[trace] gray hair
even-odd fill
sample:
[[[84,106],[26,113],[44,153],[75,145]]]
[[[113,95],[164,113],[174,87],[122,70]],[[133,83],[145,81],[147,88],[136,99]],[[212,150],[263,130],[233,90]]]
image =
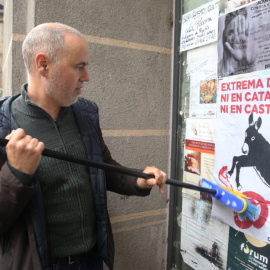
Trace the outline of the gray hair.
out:
[[[73,28],[63,24],[59,23],[45,23],[37,26],[30,31],[26,37],[23,43],[22,48],[22,53],[24,61],[28,74],[34,72],[35,58],[38,53],[45,53],[50,59],[54,63],[58,63],[64,46],[64,35],[74,35],[85,39],[81,33],[77,30]]]

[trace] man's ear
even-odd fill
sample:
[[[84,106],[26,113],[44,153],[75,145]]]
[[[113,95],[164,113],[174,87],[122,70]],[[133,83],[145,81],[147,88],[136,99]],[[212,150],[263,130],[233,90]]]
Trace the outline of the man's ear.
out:
[[[35,64],[36,65],[36,69],[41,76],[43,77],[47,77],[48,73],[49,60],[48,56],[44,53],[40,53],[36,55]]]

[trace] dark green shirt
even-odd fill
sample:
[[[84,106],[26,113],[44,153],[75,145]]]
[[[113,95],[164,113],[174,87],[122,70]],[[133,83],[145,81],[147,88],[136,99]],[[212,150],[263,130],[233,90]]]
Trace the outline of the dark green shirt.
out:
[[[89,251],[95,244],[95,223],[92,194],[88,170],[86,166],[59,160],[43,156],[37,171],[41,185],[46,217],[46,225],[48,240],[49,255],[52,257],[57,257],[77,254]],[[12,114],[20,127],[24,129],[26,134],[38,139],[40,141],[44,142],[46,148],[85,158],[86,154],[85,148],[79,133],[71,107],[62,108],[57,121],[54,121],[49,114],[32,102],[28,96],[26,90],[22,88],[22,95],[12,103]],[[22,179],[24,184],[30,184],[25,175]]]

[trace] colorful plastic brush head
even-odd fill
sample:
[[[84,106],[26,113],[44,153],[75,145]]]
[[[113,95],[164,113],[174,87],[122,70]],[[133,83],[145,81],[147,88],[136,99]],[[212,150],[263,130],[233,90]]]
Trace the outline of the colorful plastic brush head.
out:
[[[238,212],[243,212],[245,211],[247,206],[245,200],[239,197],[217,185],[203,178],[199,181],[199,186],[206,187],[204,188],[214,189],[216,192],[217,193],[213,196],[221,202],[234,210]]]
[[[228,206],[238,213],[242,220],[243,219],[247,218],[251,220],[251,221],[255,221],[259,218],[260,214],[260,207],[251,203],[249,200],[245,199],[246,195],[243,194],[239,192],[235,191],[228,190],[228,188],[223,188],[205,179],[201,179],[199,182],[199,186],[206,187],[204,188],[214,189],[216,192],[216,194],[212,196],[214,197],[224,204]]]

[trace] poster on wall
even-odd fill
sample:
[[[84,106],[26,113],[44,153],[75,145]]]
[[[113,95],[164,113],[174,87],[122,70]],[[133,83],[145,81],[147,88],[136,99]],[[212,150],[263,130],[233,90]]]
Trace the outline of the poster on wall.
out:
[[[216,124],[214,119],[186,119],[186,134],[185,147],[184,182],[186,182],[194,185],[198,185],[199,180],[203,177],[207,178],[211,178],[211,174],[214,170],[215,158],[215,124]],[[188,190],[183,189],[183,191],[199,198],[201,196],[200,192]]]
[[[208,44],[217,40],[218,36],[218,25],[219,5],[219,1],[215,0],[201,6],[187,13],[182,15],[181,28],[180,47],[180,51],[184,51]]]
[[[266,243],[246,234],[237,231],[230,227],[229,234],[228,254],[227,261],[227,269],[230,270],[266,270],[270,269],[270,245],[266,244]]]
[[[201,200],[187,194],[183,194],[183,199],[181,221],[178,222],[181,229],[180,252],[185,263],[192,267],[192,269],[203,270],[226,270],[227,253],[229,234],[229,226],[216,219],[211,218],[211,205],[209,202]]]
[[[235,75],[270,69],[270,0],[261,0],[240,8],[220,17],[219,20],[219,26],[218,33],[219,31],[218,44],[218,77],[220,78]]]
[[[190,65],[190,101],[189,118],[216,118],[216,110],[217,88],[217,74],[216,59],[205,59],[207,60],[199,61],[195,62]]]
[[[231,11],[240,6],[243,6],[251,3],[256,1],[258,0],[227,0],[226,7],[226,13],[230,12]]]
[[[270,71],[229,77],[219,80],[217,111],[215,171],[218,183],[245,194],[253,204],[258,206],[259,210],[259,214],[254,221],[240,216],[227,207],[216,200],[213,201],[213,215],[238,230],[255,237],[269,244],[270,242],[270,217],[269,213],[270,201],[270,101]]]

